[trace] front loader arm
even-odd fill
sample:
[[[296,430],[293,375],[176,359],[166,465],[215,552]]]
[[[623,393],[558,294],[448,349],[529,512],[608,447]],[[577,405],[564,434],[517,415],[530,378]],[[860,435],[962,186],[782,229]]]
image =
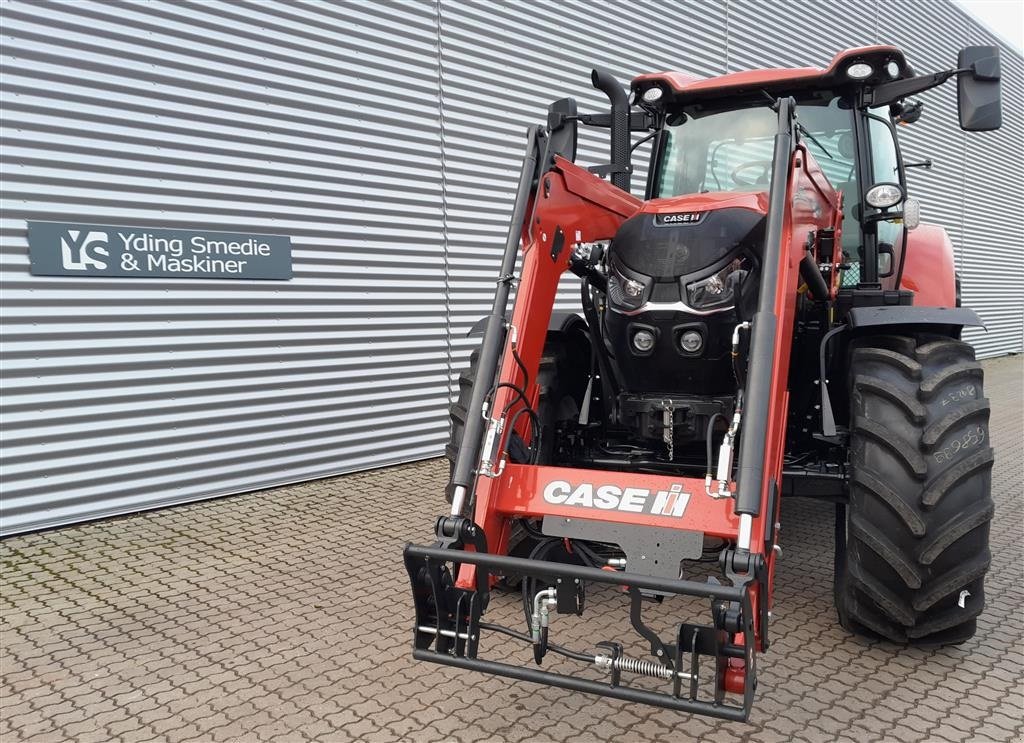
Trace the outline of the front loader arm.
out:
[[[568,268],[573,245],[611,238],[622,222],[640,207],[640,201],[564,158],[556,156],[551,167],[539,177],[523,229],[521,276],[497,379],[502,384],[523,386],[523,365],[531,383],[525,390],[532,406],[536,404],[538,394],[535,383],[539,364],[560,278]],[[495,494],[504,483],[502,478],[484,475],[477,478],[474,494],[474,519],[483,529],[495,553],[504,553],[508,536],[508,520],[494,508]],[[483,454],[483,466],[493,475],[503,467],[509,430],[496,431],[500,424],[493,412],[504,410],[515,401],[512,387],[502,386],[494,393],[489,424],[496,432],[489,452]],[[470,586],[474,579],[472,566],[467,566],[460,575],[459,586]]]

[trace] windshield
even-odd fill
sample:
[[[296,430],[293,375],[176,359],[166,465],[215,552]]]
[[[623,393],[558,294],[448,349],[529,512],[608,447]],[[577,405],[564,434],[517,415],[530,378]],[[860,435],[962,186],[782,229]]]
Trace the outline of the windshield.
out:
[[[767,191],[769,185],[775,134],[777,130],[777,114],[767,105],[685,116],[676,123],[669,125],[655,197],[661,197],[715,191]],[[845,192],[856,193],[856,173],[851,110],[840,108],[837,97],[826,105],[797,105],[797,122],[802,127],[801,136],[833,186]]]

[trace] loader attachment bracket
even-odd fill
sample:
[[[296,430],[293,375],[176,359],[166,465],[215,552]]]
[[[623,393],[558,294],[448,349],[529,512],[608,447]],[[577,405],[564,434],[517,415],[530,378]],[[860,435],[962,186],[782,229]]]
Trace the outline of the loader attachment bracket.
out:
[[[413,563],[406,553],[405,562],[412,584],[416,617],[415,648],[425,648],[435,644],[439,651],[476,654],[479,637],[476,627],[489,599],[489,572],[485,569],[477,570],[475,590],[456,588],[454,578],[458,574],[459,564],[455,561],[450,570],[446,560],[426,559]],[[466,554],[462,549],[467,541],[477,550],[483,553],[487,551],[486,535],[482,529],[466,517],[441,516],[435,526],[437,538],[434,547],[453,555]]]
[[[466,518],[459,523],[445,519],[445,537],[433,546],[407,545],[403,554],[415,600],[414,659],[686,712],[739,721],[749,717],[755,685],[755,643],[751,591],[754,581],[728,587],[712,579],[706,583],[609,570],[575,564],[488,554],[472,536],[483,531]],[[552,586],[592,582],[624,587],[629,593],[631,624],[650,645],[653,660],[627,657],[624,644],[610,638],[595,642],[591,648],[569,649],[549,640],[548,614],[541,632],[535,624],[532,634],[480,620],[489,600],[489,575],[532,577]],[[679,623],[667,643],[642,621],[642,592],[707,598],[710,602],[710,624]],[[533,645],[533,658],[539,666],[548,652],[584,664],[580,675],[479,658],[483,639],[499,634]],[[668,684],[664,692],[622,684],[626,675],[645,676]],[[462,565],[474,565],[477,579],[472,590],[457,587],[454,579]],[[554,596],[555,588],[538,593],[538,605],[560,603]],[[702,673],[701,658],[713,659],[713,673]],[[743,704],[726,704],[726,692],[741,695]],[[699,698],[702,684],[714,686],[710,698]],[[473,542],[473,551],[465,550],[466,542]],[[550,626],[556,633],[561,618]]]

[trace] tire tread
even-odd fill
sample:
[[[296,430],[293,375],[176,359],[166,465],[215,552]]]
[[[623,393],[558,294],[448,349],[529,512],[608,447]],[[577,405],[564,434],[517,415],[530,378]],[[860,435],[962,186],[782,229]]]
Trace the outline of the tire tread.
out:
[[[991,405],[983,395],[983,371],[969,345],[954,339],[917,336],[878,336],[861,340],[850,356],[849,385],[851,403],[850,488],[845,537],[837,541],[836,598],[840,620],[849,630],[894,641],[928,646],[963,642],[972,636],[984,606],[983,580],[991,562],[987,536],[994,516],[990,472],[995,454],[982,438],[975,451],[955,446],[956,436],[963,442],[972,425],[986,425]],[[963,397],[962,384],[966,379],[977,383],[976,398]],[[958,596],[968,590],[972,598],[961,608]]]

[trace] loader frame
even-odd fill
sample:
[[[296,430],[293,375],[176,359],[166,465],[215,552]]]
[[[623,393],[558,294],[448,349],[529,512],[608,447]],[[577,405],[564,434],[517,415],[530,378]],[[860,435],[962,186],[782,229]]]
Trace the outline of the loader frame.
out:
[[[639,209],[641,201],[557,153],[557,137],[531,128],[494,304],[486,325],[473,397],[453,476],[454,496],[451,515],[438,521],[438,541],[433,547],[407,546],[404,556],[417,600],[415,658],[677,709],[732,719],[746,719],[753,699],[756,651],[765,650],[774,568],[774,545],[785,439],[788,368],[800,259],[807,245],[793,234],[840,226],[815,219],[814,214],[837,215],[838,198],[805,149],[794,143],[792,98],[777,100],[778,117],[759,302],[750,331],[750,375],[740,436],[738,477],[729,486],[735,498],[707,498],[702,479],[506,463],[502,454],[505,421],[484,410],[485,394],[497,384],[490,411],[506,410],[515,403],[514,387],[524,384],[526,373],[535,378],[560,276],[569,268],[573,246],[610,238],[621,223]],[[647,638],[666,671],[657,671],[673,684],[672,694],[625,687],[616,673],[610,684],[479,659],[481,633],[495,628],[480,621],[494,574],[535,576],[550,581],[590,581],[625,586],[631,593],[633,626]],[[512,518],[570,519],[665,528],[718,537],[737,545],[722,556],[723,572],[733,586],[623,573],[506,556]],[[711,624],[681,624],[676,637],[664,642],[642,624],[639,590],[704,597],[711,601]],[[628,509],[582,509],[545,496],[545,483],[587,484],[634,493]],[[697,676],[700,655],[712,656],[716,665],[716,691],[712,701],[698,699]],[[524,255],[516,302],[506,329],[506,307],[519,247]],[[742,705],[724,704],[726,690],[743,696]],[[788,209],[794,187],[801,191],[800,208]],[[643,492],[652,501],[646,512],[636,507]],[[688,656],[692,672],[686,677],[683,656]],[[687,496],[684,510],[677,507],[681,495]],[[535,403],[538,390],[526,388]],[[622,155],[612,149],[613,163]]]

